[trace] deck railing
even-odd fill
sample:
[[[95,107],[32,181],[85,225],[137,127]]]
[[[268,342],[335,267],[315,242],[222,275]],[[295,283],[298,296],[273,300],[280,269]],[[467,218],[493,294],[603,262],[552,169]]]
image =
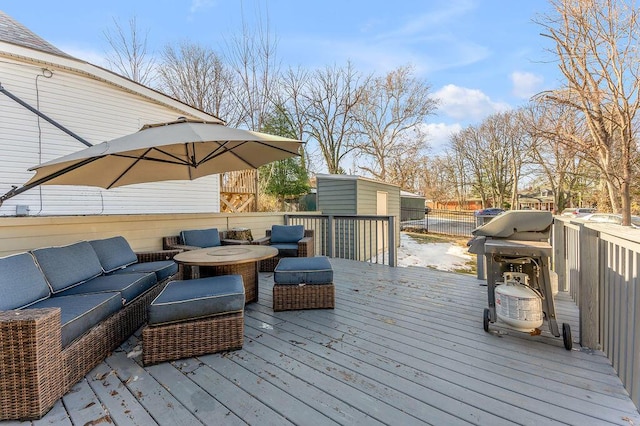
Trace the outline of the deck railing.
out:
[[[553,240],[555,269],[559,277],[559,288],[570,292],[580,309],[580,342],[583,347],[602,350],[611,362],[636,406],[640,407],[640,246],[640,230],[612,225],[599,225],[557,218],[554,222]]]
[[[359,215],[300,215],[290,214],[285,216],[285,224],[302,224],[307,229],[313,229],[315,233],[315,253],[331,257],[348,259],[395,266],[397,262],[397,254],[395,220],[395,216]]]

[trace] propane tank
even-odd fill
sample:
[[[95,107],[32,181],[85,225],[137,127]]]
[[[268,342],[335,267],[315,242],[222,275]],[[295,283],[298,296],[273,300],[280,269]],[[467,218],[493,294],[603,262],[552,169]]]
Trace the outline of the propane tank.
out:
[[[532,331],[543,324],[542,300],[538,293],[528,287],[529,281],[529,277],[527,274],[518,272],[505,272],[503,275],[504,283],[495,287],[496,308],[496,312],[498,319],[518,330],[523,331]]]

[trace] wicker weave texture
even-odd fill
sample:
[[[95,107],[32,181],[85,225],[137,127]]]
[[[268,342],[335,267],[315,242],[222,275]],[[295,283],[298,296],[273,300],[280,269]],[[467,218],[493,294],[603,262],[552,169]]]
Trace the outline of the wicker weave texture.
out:
[[[39,419],[54,406],[53,405],[94,367],[107,357],[112,351],[138,329],[148,318],[147,307],[174,276],[167,278],[71,343],[65,348],[61,348],[61,323],[59,309],[27,309],[15,311],[0,311],[0,420],[13,419]],[[178,251],[168,251],[137,253],[140,262],[171,259]]]
[[[148,320],[148,307],[164,288],[169,280],[165,280],[160,284],[155,286],[110,317],[95,327],[68,346],[63,352],[64,382],[65,386],[63,394],[67,392],[93,368],[103,360],[117,347]]]
[[[237,312],[207,318],[164,325],[152,326],[146,326],[142,331],[143,349],[143,363],[147,365],[165,361],[173,360],[229,350],[242,349],[244,328],[244,312]]]
[[[0,420],[13,419],[32,419],[42,417],[64,393],[62,371],[60,313],[58,308],[51,309],[37,309],[0,312]]]
[[[335,286],[331,283],[325,284],[287,285],[274,284],[273,288],[273,311],[328,308],[332,310],[335,306]]]
[[[258,276],[257,266],[255,262],[249,262],[251,263],[246,263],[231,265],[209,266],[199,266],[199,278],[226,275],[242,275],[245,291],[245,303],[257,302],[258,298],[258,285],[259,281]]]

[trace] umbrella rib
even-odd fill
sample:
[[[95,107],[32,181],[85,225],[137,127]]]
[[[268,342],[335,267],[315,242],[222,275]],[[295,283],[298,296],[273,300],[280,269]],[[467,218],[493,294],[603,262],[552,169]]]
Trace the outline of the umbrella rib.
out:
[[[196,163],[196,167],[201,164],[214,159],[223,154],[228,153],[235,156],[235,157],[256,170],[258,167],[245,159],[241,157],[237,154],[231,149],[224,147],[231,141],[226,141],[215,150],[207,155],[200,161]],[[295,153],[283,148],[271,145],[272,144],[261,142],[263,141],[252,140],[254,141],[244,141],[240,142],[237,146],[241,146],[249,142],[253,143],[257,143],[264,146],[291,154],[295,155],[300,156],[300,154],[296,152]]]
[[[115,157],[134,159],[141,160],[158,162],[163,163],[185,165],[189,165],[190,163],[175,155],[157,148],[153,147],[147,150],[142,156],[132,155],[128,155],[120,153],[109,154]],[[157,151],[175,160],[176,161],[172,161],[168,159],[150,158],[144,156],[153,150]]]
[[[121,155],[114,154],[114,156],[116,156],[134,159],[135,161],[131,164],[114,180],[106,187],[106,189],[110,189],[111,188],[127,173],[139,162],[143,159],[144,159],[145,155],[149,153],[153,148],[150,148],[146,150],[142,156],[137,157]]]

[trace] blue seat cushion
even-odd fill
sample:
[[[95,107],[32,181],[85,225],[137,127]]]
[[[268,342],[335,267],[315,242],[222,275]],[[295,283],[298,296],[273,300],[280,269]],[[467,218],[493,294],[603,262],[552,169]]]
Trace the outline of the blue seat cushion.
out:
[[[51,289],[54,294],[77,285],[102,274],[102,266],[95,251],[89,242],[84,241],[65,246],[42,248],[33,250],[32,252]]]
[[[96,293],[79,295],[61,296],[55,296],[39,302],[31,306],[31,308],[48,308],[57,307],[61,308],[61,323],[62,345],[64,348],[88,330],[122,308],[120,293],[116,292],[110,293]]]
[[[298,255],[298,243],[277,243],[275,244],[270,244],[270,246],[278,249],[278,255],[282,257],[294,257]]]
[[[122,236],[113,237],[105,239],[89,241],[97,255],[105,273],[108,273],[135,263],[138,261],[137,256],[128,243]]]
[[[20,309],[39,301],[45,299],[50,296],[50,289],[42,273],[35,263],[34,259],[30,253],[23,253],[1,258],[0,259],[0,310]]]
[[[147,273],[114,274],[97,277],[86,282],[81,285],[73,287],[58,294],[63,296],[79,294],[119,292],[124,300],[124,304],[127,304],[153,286],[157,283],[156,275],[151,272]]]
[[[278,243],[296,243],[304,237],[304,225],[273,225],[271,231],[271,237],[270,242],[271,244]]]
[[[148,311],[149,315],[149,324],[160,324],[184,321],[219,314],[244,311],[245,293],[242,277],[238,275],[224,275],[190,280],[174,281],[169,282],[162,292],[151,304]]]
[[[116,270],[113,274],[130,273],[147,273],[151,272],[155,273],[158,282],[162,281],[172,275],[176,274],[178,270],[178,266],[173,260],[162,260],[164,261],[159,261],[136,263],[121,269]]]
[[[181,238],[184,245],[204,248],[220,246],[221,244],[219,232],[217,228],[210,228],[212,229],[192,230],[185,230],[180,233]]]
[[[316,257],[308,257],[284,258],[279,261],[274,271],[274,282],[277,284],[288,284],[292,285],[305,284],[320,284],[333,283],[333,270],[328,258],[325,256],[318,256]]]

